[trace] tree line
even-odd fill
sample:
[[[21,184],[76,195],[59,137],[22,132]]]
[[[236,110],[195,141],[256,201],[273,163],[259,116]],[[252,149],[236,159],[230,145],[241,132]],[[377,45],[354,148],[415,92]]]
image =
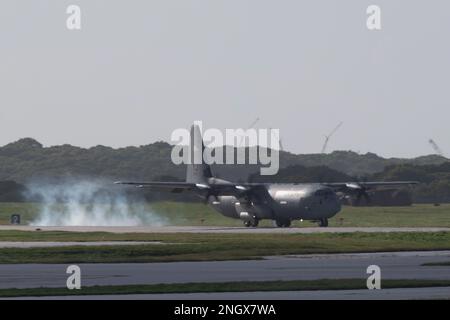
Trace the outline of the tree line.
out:
[[[0,150],[0,201],[18,201],[29,183],[55,183],[73,178],[102,179],[107,185],[116,180],[160,180],[183,181],[185,176],[185,165],[175,166],[170,159],[172,145],[161,141],[142,146],[119,148],[115,149],[107,146],[97,146],[90,148],[84,148],[68,145],[45,147],[35,139],[25,138],[4,146]],[[331,182],[369,180],[415,180],[422,183],[413,190],[414,201],[419,202],[450,202],[450,162],[444,157],[432,155],[410,159],[394,158],[384,158],[372,153],[360,154],[350,151],[338,151],[328,154],[295,154],[282,151],[280,155],[280,172],[274,176],[259,176],[259,165],[213,165],[213,171],[218,177],[238,182],[253,181],[276,182]],[[147,191],[141,191],[147,200],[166,199],[167,195]],[[177,199],[192,200],[192,196],[180,195],[171,197]]]

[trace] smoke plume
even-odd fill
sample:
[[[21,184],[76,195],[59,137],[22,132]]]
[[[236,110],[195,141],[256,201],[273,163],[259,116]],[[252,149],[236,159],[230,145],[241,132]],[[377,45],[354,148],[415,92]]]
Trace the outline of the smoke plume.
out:
[[[40,226],[138,226],[147,225],[160,226],[166,223],[165,219],[157,215],[146,206],[144,199],[138,196],[138,190],[131,190],[137,192],[132,196],[125,192],[123,186],[113,186],[108,182],[86,180],[84,181],[68,181],[56,183],[32,183],[28,185],[28,191],[26,196],[30,200],[38,201],[39,209],[38,215],[31,223],[31,225]]]

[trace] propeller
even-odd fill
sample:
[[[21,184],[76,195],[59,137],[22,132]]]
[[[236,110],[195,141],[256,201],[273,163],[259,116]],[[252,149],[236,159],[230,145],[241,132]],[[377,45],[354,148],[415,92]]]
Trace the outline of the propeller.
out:
[[[358,190],[356,196],[356,205],[359,205],[361,198],[364,198],[367,204],[370,204],[371,200],[370,196],[369,195],[366,190],[367,189],[361,188],[363,189]]]
[[[208,204],[211,198],[211,202],[214,201],[219,201],[218,196],[218,195],[210,190],[209,190],[205,196],[204,197],[203,202],[204,204]]]
[[[356,199],[355,204],[358,205],[363,197],[365,199],[367,204],[370,204],[371,200],[371,199],[368,193],[367,194],[367,189],[360,184],[358,183],[347,183],[346,186],[347,189],[351,191],[350,192],[356,195]]]

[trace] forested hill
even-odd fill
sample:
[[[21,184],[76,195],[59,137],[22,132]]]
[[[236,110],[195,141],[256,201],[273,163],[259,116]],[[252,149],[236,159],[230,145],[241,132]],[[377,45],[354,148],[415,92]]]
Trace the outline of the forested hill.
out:
[[[45,147],[35,139],[27,138],[0,147],[0,180],[12,180],[23,183],[37,178],[56,179],[73,176],[78,177],[98,177],[110,179],[128,179],[149,180],[164,177],[184,178],[185,166],[176,166],[171,162],[170,157],[172,146],[165,142],[157,142],[143,146],[120,148],[116,149],[104,146],[98,146],[90,148],[84,148],[68,145]],[[280,167],[286,167],[296,165],[309,166],[325,166],[352,176],[365,176],[382,171],[388,166],[398,164],[430,165],[435,164],[440,164],[449,160],[440,156],[432,155],[409,159],[392,158],[386,159],[372,153],[360,154],[350,151],[336,151],[330,154],[301,154],[297,155],[287,152],[280,152]],[[220,177],[238,181],[246,180],[249,175],[259,171],[259,167],[255,165],[235,165],[225,166],[221,165],[212,167]]]

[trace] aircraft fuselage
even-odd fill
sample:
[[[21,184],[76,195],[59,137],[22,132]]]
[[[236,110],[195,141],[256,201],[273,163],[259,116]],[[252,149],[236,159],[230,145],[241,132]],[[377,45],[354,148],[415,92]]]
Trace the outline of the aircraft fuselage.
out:
[[[253,225],[256,220],[269,219],[274,220],[285,226],[293,220],[300,220],[327,221],[326,219],[332,217],[340,211],[341,205],[338,198],[331,188],[318,184],[268,184],[249,199],[242,200],[232,196],[225,196],[209,197],[208,202],[213,208],[225,216],[232,218],[240,219]]]

